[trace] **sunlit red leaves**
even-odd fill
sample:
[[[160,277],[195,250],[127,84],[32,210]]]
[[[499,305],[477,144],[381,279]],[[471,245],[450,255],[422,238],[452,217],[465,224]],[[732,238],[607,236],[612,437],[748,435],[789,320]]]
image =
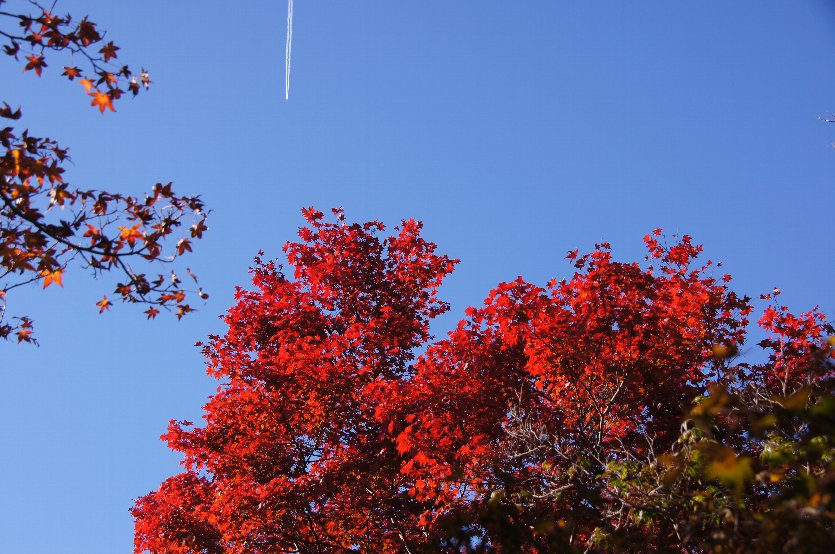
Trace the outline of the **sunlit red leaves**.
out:
[[[429,343],[428,321],[448,307],[437,296],[437,288],[455,264],[420,237],[420,223],[406,221],[395,235],[385,237],[381,222],[349,223],[340,209],[329,223],[322,212],[309,207],[302,212],[309,224],[298,232],[301,240],[284,246],[291,267],[287,276],[276,263],[257,259],[252,272],[254,290],[237,290],[237,303],[226,316],[228,332],[203,346],[210,374],[226,382],[206,406],[206,426],[172,423],[164,440],[185,456],[185,467],[207,475],[192,491],[167,485],[195,478],[185,473],[139,501],[133,511],[137,520],[136,551],[186,551],[222,543],[226,552],[293,551],[300,542],[327,552],[364,544],[382,552],[402,552],[406,543],[417,550],[447,551],[451,513],[464,519],[456,530],[483,523],[481,541],[501,541],[500,530],[488,523],[497,508],[512,510],[515,528],[535,543],[546,529],[589,540],[601,516],[578,508],[608,501],[592,493],[596,472],[623,455],[646,457],[649,446],[665,449],[678,437],[680,420],[707,382],[765,371],[759,367],[731,368],[732,358],[744,340],[750,304],[709,273],[711,263],[696,264],[701,249],[686,236],[666,244],[659,230],[646,237],[652,267],[614,261],[605,242],[587,255],[568,254],[576,274],[542,288],[520,280],[498,285],[482,307],[473,308],[445,340]],[[726,447],[705,451],[705,476],[733,490],[751,483],[751,459]],[[802,351],[813,334],[807,317],[801,331],[792,319],[768,313],[764,325],[778,330]],[[514,413],[533,423],[533,445],[517,445],[511,433]],[[200,518],[175,518],[169,507],[186,506]],[[541,488],[563,477],[569,483],[560,495]]]
[[[770,335],[759,344],[770,354],[771,364],[756,373],[766,384],[773,393],[785,395],[804,385],[808,385],[811,380],[835,377],[835,368],[832,364],[819,363],[823,360],[835,359],[835,352],[830,347],[827,336],[833,332],[833,326],[826,322],[825,316],[816,308],[810,311],[796,315],[791,313],[786,306],[774,304],[765,309],[758,323]],[[774,297],[779,294],[779,289],[775,289]]]
[[[196,552],[223,552],[221,536],[212,521],[212,515],[208,507],[219,494],[208,480],[191,472],[167,480],[161,487],[155,497],[145,497],[133,510],[133,514],[141,523],[137,525],[135,542],[146,546],[152,552],[167,552],[173,554],[190,554]],[[146,518],[146,514],[163,516],[159,519]]]
[[[323,223],[323,213],[310,208],[303,212],[310,225],[299,232],[303,242],[287,244],[286,251],[295,273],[290,281],[272,264],[259,263],[253,274],[257,292],[238,292],[239,304],[228,315],[229,332],[206,348],[211,374],[232,378],[231,386],[212,400],[206,429],[172,429],[166,439],[186,454],[187,465],[211,469],[217,486],[256,491],[264,471],[277,486],[256,504],[288,503],[288,494],[300,502],[273,523],[272,548],[290,547],[290,535],[305,525],[304,508],[315,498],[317,531],[337,530],[349,545],[370,532],[378,546],[399,532],[420,544],[429,533],[442,533],[437,517],[491,486],[503,451],[495,448],[508,410],[520,393],[560,416],[556,422],[573,430],[574,440],[594,440],[596,436],[578,434],[589,422],[583,413],[606,414],[604,435],[622,439],[647,397],[659,397],[668,386],[685,388],[698,374],[659,373],[705,364],[716,337],[735,336],[737,328],[727,322],[726,334],[685,330],[696,320],[713,326],[716,310],[704,315],[704,303],[738,316],[747,307],[710,280],[659,271],[659,277],[632,265],[614,263],[604,248],[581,258],[587,272],[546,290],[519,281],[497,287],[484,308],[467,310],[469,317],[447,340],[432,346],[411,371],[403,371],[413,349],[427,341],[426,319],[442,312],[446,306],[433,298],[441,277],[452,270],[453,261],[431,255],[435,246],[421,241],[418,224],[406,221],[398,235],[380,241],[381,223],[345,224],[342,211],[335,212],[337,224]],[[389,510],[402,529],[394,530],[384,517],[370,531],[361,499],[370,496]],[[232,495],[224,502],[239,520],[260,521],[261,508],[246,508]],[[696,336],[701,340],[683,350],[683,359],[666,360],[671,344],[692,342]],[[167,525],[164,515],[142,512],[140,526]],[[608,374],[596,359],[617,363],[625,373]],[[266,423],[263,417],[280,405],[282,418]],[[683,258],[661,251],[660,257],[679,266]],[[644,305],[657,297],[662,304],[655,313]],[[685,311],[681,322],[672,318],[675,308]],[[238,529],[231,522],[220,525],[234,535]],[[246,533],[266,532],[255,522]],[[673,330],[659,334],[658,325],[674,325]],[[686,397],[673,394],[671,400],[686,403]],[[644,324],[643,334],[628,328]],[[640,361],[642,340],[647,361]],[[572,350],[558,350],[581,340]],[[144,538],[138,548],[152,544]]]
[[[414,532],[409,514],[381,506],[376,496],[396,488],[403,479],[387,470],[398,458],[393,442],[379,434],[379,425],[374,422],[374,389],[381,380],[404,377],[414,349],[427,340],[429,320],[447,308],[435,295],[443,277],[452,270],[454,260],[434,254],[435,246],[419,237],[420,224],[408,220],[391,236],[382,236],[382,223],[346,224],[338,211],[335,223],[327,222],[319,211],[305,210],[308,226],[300,230],[302,241],[285,245],[298,278],[288,280],[274,263],[258,260],[253,271],[254,292],[238,292],[238,305],[228,313],[229,332],[206,347],[211,373],[231,379],[212,402],[207,428],[195,429],[173,424],[165,438],[173,447],[185,451],[189,467],[210,469],[215,476],[210,485],[225,492],[211,502],[225,513],[244,515],[246,531],[220,516],[208,503],[199,505],[232,553],[248,550],[238,537],[264,534],[266,552],[320,536],[325,549],[348,549],[359,534],[370,533],[376,543],[393,551],[402,541],[390,525],[393,517],[410,537]],[[137,548],[182,548],[183,542],[169,537],[194,535],[191,523],[179,525],[159,510],[164,505],[178,505],[183,499],[166,497],[181,494],[164,489],[140,501],[133,513],[138,519]],[[382,508],[385,515],[370,528],[362,514]],[[266,531],[262,518],[269,518],[272,531]],[[167,535],[160,535],[160,528],[173,524]]]

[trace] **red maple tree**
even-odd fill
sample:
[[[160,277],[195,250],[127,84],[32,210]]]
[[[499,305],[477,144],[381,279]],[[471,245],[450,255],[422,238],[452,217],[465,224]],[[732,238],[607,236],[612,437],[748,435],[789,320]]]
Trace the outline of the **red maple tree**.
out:
[[[165,481],[158,490],[138,500],[132,511],[136,521],[135,552],[163,553],[583,551],[641,547],[662,550],[714,539],[706,522],[690,523],[691,511],[697,475],[713,493],[711,507],[734,497],[737,488],[753,486],[750,474],[755,433],[741,430],[740,417],[725,438],[704,434],[682,441],[682,420],[701,394],[711,399],[692,420],[717,417],[716,429],[731,421],[719,390],[742,392],[746,383],[763,382],[758,390],[786,394],[826,381],[833,373],[830,347],[822,343],[827,329],[817,311],[797,318],[780,309],[767,311],[761,324],[775,335],[762,343],[773,358],[758,367],[734,362],[733,354],[745,341],[751,300],[729,290],[729,276],[713,277],[713,263],[697,263],[701,249],[686,235],[665,246],[659,230],[644,238],[649,252],[644,263],[615,262],[606,243],[584,256],[569,252],[575,275],[540,288],[521,279],[500,285],[443,340],[431,342],[429,321],[448,309],[436,292],[456,263],[420,237],[421,224],[407,220],[389,237],[380,222],[347,224],[341,211],[328,223],[322,213],[308,208],[299,241],[284,246],[293,274],[260,258],[252,271],[255,290],[239,289],[226,319],[229,330],[204,346],[209,374],[224,381],[207,405],[204,426],[172,421],[163,440],[184,455],[185,472]]]

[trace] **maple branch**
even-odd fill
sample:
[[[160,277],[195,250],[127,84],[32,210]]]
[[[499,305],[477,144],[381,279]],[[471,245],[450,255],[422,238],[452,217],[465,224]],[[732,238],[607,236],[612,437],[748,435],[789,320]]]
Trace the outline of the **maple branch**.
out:
[[[38,218],[30,217],[27,213],[20,210],[15,206],[13,201],[4,194],[5,187],[9,186],[4,177],[0,176],[2,188],[0,188],[0,200],[2,200],[5,206],[17,216],[31,224],[39,231],[43,233],[59,243],[63,244],[72,250],[84,252],[98,256],[106,256],[112,258],[118,258],[136,256],[147,250],[147,246],[137,249],[121,252],[109,250],[98,250],[93,247],[89,247],[74,243],[58,235],[51,226],[41,223]]]

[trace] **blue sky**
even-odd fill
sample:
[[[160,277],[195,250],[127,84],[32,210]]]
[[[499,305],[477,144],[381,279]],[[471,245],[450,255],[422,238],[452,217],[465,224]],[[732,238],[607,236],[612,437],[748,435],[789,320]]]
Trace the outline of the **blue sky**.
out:
[[[67,175],[73,184],[140,193],[158,181],[174,181],[180,193],[201,194],[213,210],[209,232],[188,261],[212,296],[199,312],[180,322],[165,318],[147,324],[139,310],[124,305],[101,317],[93,305],[114,282],[93,282],[80,271],[67,273],[64,289],[14,291],[8,311],[33,315],[42,347],[0,344],[4,399],[0,406],[3,449],[0,465],[0,552],[124,553],[132,548],[131,502],[178,470],[178,459],[158,439],[170,418],[199,419],[201,405],[218,384],[206,378],[196,341],[224,329],[217,317],[230,305],[234,286],[246,283],[248,266],[259,248],[276,257],[301,223],[301,206],[343,206],[351,219],[423,219],[427,236],[462,262],[443,290],[454,311],[439,327],[441,331],[499,282],[521,275],[536,283],[568,275],[565,252],[607,239],[624,260],[642,256],[642,235],[657,227],[691,235],[734,276],[736,290],[753,296],[779,285],[784,302],[798,311],[817,305],[834,315],[832,221],[835,128],[816,119],[835,108],[835,9],[825,0],[788,2],[596,1],[296,1],[291,101],[283,101],[285,2],[59,0],[58,11],[91,15],[121,47],[122,60],[151,69],[152,92],[117,104],[118,113],[98,116],[78,86],[58,78],[61,64],[55,57],[41,80],[0,59],[1,99],[24,108],[23,124],[70,147],[74,162]]]

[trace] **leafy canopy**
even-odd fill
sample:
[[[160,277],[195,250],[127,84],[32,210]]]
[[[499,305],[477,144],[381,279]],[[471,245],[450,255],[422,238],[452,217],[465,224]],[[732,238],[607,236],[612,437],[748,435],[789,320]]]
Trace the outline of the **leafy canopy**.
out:
[[[373,552],[715,551],[722,552],[821,549],[833,546],[835,405],[831,329],[817,310],[796,317],[775,302],[758,322],[771,336],[760,344],[764,362],[747,365],[736,356],[745,343],[752,301],[730,290],[730,275],[714,276],[716,264],[698,261],[702,250],[685,235],[666,243],[660,229],[645,237],[647,255],[643,263],[616,262],[607,243],[586,254],[568,253],[575,274],[540,287],[520,279],[499,285],[442,340],[432,341],[429,321],[448,309],[437,290],[456,264],[420,236],[421,224],[409,219],[388,235],[382,222],[348,223],[339,209],[332,220],[309,208],[298,241],[285,245],[290,270],[258,258],[252,272],[253,290],[237,289],[237,303],[226,315],[227,332],[203,345],[209,373],[223,383],[206,405],[203,425],[172,421],[163,439],[183,456],[184,471],[135,503],[135,551],[176,553]]]

